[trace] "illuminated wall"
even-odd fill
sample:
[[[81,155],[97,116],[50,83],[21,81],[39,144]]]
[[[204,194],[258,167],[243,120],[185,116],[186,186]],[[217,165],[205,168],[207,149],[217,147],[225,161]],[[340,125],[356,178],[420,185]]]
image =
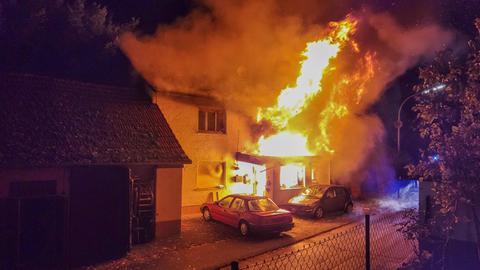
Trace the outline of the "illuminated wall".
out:
[[[185,213],[198,212],[198,206],[206,201],[213,200],[231,193],[230,189],[237,190],[248,190],[237,182],[232,181],[232,177],[236,174],[235,169],[236,164],[234,158],[235,152],[246,150],[242,148],[250,142],[250,127],[247,118],[240,114],[227,110],[226,121],[227,125],[226,134],[218,133],[203,133],[198,131],[198,113],[200,106],[192,103],[179,101],[162,95],[157,95],[152,99],[159,107],[173,131],[180,144],[186,153],[188,157],[192,160],[192,164],[186,164],[183,169],[182,198],[182,208]]]

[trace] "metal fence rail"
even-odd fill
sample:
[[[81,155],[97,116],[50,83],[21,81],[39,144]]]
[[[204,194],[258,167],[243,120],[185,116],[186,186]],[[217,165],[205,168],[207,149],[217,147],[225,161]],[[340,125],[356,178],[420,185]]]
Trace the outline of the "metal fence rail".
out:
[[[417,244],[415,242],[405,239],[397,226],[403,219],[402,212],[393,213],[373,216],[371,220],[369,216],[366,216],[365,223],[357,225],[346,230],[326,237],[318,241],[307,244],[299,249],[291,252],[265,258],[265,254],[238,262],[233,262],[230,269],[276,269],[349,269],[396,269],[413,256]]]

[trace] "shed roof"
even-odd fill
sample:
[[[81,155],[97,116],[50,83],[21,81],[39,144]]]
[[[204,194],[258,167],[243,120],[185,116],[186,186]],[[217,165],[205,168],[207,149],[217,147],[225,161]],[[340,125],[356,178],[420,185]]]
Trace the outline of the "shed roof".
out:
[[[150,101],[149,97],[139,89],[125,88],[74,81],[27,74],[0,74],[0,167],[42,167],[80,165],[147,164],[179,165],[191,162],[184,152],[158,107]]]

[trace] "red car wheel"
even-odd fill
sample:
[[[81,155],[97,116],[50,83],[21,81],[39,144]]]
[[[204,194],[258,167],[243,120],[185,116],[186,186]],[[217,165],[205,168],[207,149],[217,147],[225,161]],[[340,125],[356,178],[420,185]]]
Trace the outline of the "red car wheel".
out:
[[[205,221],[211,221],[212,219],[211,214],[208,208],[205,207],[202,212],[202,216]]]
[[[239,225],[239,230],[241,235],[243,236],[247,236],[249,233],[249,228],[250,230],[248,223],[244,221],[241,221]]]

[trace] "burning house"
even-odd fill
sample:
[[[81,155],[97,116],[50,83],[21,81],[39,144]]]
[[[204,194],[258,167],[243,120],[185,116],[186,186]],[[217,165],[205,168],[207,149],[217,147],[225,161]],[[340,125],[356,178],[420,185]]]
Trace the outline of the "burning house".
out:
[[[291,197],[299,193],[301,189],[311,184],[330,184],[329,171],[329,162],[314,156],[301,156],[279,157],[255,154],[251,147],[255,145],[252,133],[252,121],[244,114],[227,108],[224,104],[212,97],[188,94],[167,92],[149,88],[148,92],[152,97],[153,101],[160,107],[175,135],[193,163],[184,165],[182,191],[182,208],[185,213],[198,212],[198,206],[206,201],[215,200],[231,193],[238,193],[262,195],[268,196],[280,203],[284,203]],[[294,146],[291,151],[296,151]]]
[[[342,49],[348,45],[357,50],[355,43],[349,43],[349,37],[355,30],[356,22],[350,18],[332,25],[332,32],[324,38],[308,43],[303,51],[298,76],[295,82],[282,90],[272,106],[257,108],[256,121],[243,111],[212,95],[189,93],[177,91],[169,91],[153,86],[148,88],[149,93],[164,113],[168,122],[188,156],[192,158],[192,164],[185,166],[182,189],[183,195],[182,203],[184,212],[198,211],[198,206],[205,201],[216,199],[231,193],[241,193],[263,195],[271,197],[279,204],[285,203],[304,188],[312,184],[331,184],[331,166],[335,151],[331,144],[329,132],[331,121],[348,115],[349,111],[347,104],[341,104],[331,99],[321,113],[318,127],[311,124],[316,120],[304,115],[315,105],[313,101],[322,91],[322,83],[325,74],[329,73],[331,63]],[[368,77],[356,78],[365,81]],[[371,60],[367,57],[365,61],[369,64]]]
[[[162,114],[141,89],[121,88],[31,75],[11,74],[0,74],[0,202],[0,269],[12,269],[18,267],[25,269],[48,267],[65,268],[122,256],[129,250],[131,244],[180,232],[182,166],[190,162],[175,137]]]
[[[150,91],[186,152],[192,159],[192,164],[185,167],[183,191],[183,211],[198,211],[197,206],[203,202],[231,193],[246,193],[270,196],[281,204],[301,188],[315,182],[347,184],[353,189],[352,193],[358,196],[367,181],[375,181],[374,188],[393,178],[388,155],[384,148],[385,129],[381,120],[371,109],[381,95],[387,84],[417,62],[422,56],[429,55],[450,40],[450,34],[437,26],[406,28],[386,14],[365,13],[348,15],[340,20],[327,22],[324,17],[312,22],[275,1],[202,1],[201,7],[168,25],[159,25],[155,34],[127,33],[120,37],[120,46],[136,70],[153,87]],[[433,37],[429,39],[418,39],[425,35]]]

